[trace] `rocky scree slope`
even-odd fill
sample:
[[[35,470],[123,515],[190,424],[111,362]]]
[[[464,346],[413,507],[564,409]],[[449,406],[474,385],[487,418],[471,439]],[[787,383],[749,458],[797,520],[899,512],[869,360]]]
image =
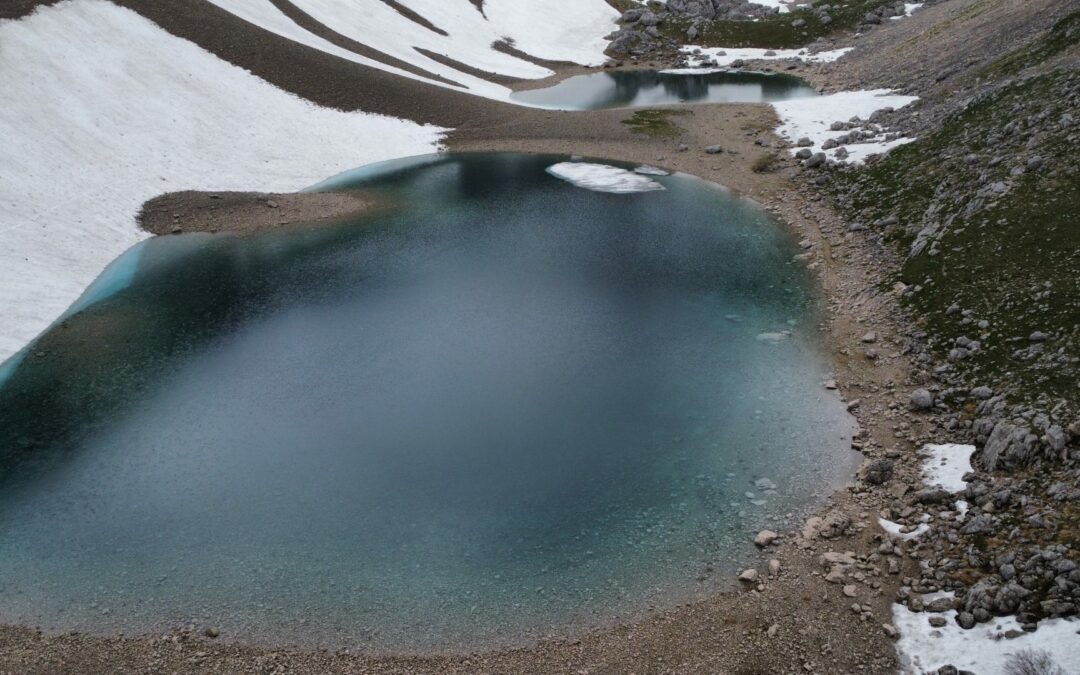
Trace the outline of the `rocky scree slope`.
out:
[[[958,514],[953,495],[930,488],[897,497],[884,516],[910,526],[927,514],[933,524],[913,550],[922,567],[920,576],[907,579],[898,599],[914,611],[923,611],[923,592],[952,591],[957,623],[967,629],[1001,615],[1016,615],[1025,630],[1034,630],[1039,619],[1077,615],[1080,604],[1080,348],[1080,163],[1074,149],[1080,145],[1080,12],[1072,11],[1028,43],[1006,53],[966,59],[947,69],[948,91],[939,85],[945,78],[914,79],[911,90],[935,92],[911,110],[883,113],[889,124],[916,131],[919,139],[857,169],[832,160],[799,168],[806,190],[829,197],[848,223],[850,233],[880,247],[883,259],[896,261],[895,270],[882,281],[882,289],[896,293],[911,319],[917,380],[924,385],[911,395],[911,408],[931,416],[937,437],[976,442],[975,468],[959,496],[969,510]],[[972,13],[995,5],[991,2],[957,2]],[[944,29],[939,47],[961,36]]]
[[[666,4],[652,0],[644,7],[630,0],[622,0],[611,3],[622,11],[619,30],[607,36],[612,41],[607,53],[615,58],[643,58],[673,53],[681,43],[710,47],[796,48],[822,42],[827,38],[855,30],[865,33],[907,13],[909,7],[900,0],[850,0],[844,3],[821,0],[782,14],[777,7],[769,7],[744,0],[669,0]],[[943,0],[928,0],[925,4],[935,4]]]

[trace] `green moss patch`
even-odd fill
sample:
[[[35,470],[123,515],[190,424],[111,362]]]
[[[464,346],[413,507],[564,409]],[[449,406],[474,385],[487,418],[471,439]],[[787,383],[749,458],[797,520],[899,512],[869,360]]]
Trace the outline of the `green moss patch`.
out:
[[[672,138],[683,134],[684,130],[673,122],[671,118],[692,114],[692,111],[676,109],[647,109],[636,111],[632,117],[621,122],[629,127],[632,132],[646,135],[655,138]]]

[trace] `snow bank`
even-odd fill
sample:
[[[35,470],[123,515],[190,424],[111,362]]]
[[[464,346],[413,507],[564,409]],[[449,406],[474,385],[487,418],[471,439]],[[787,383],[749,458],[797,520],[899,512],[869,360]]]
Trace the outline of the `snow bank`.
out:
[[[564,162],[550,166],[546,170],[549,174],[573,184],[578,187],[595,191],[622,194],[665,190],[664,185],[642,174],[608,165],[582,162]]]
[[[546,0],[542,2],[523,2],[519,0],[485,0],[483,15],[470,0],[398,0],[402,5],[415,12],[447,35],[426,28],[381,0],[292,0],[293,4],[335,32],[419,68],[462,85],[470,93],[499,100],[509,100],[511,90],[425,56],[418,49],[427,50],[484,71],[524,79],[540,79],[554,74],[551,70],[493,49],[492,43],[509,39],[517,49],[542,59],[568,61],[597,66],[605,61],[604,51],[608,43],[602,37],[612,31],[619,14],[603,0]],[[215,4],[256,25],[287,38],[349,60],[442,87],[459,88],[350,53],[306,31],[284,16],[269,0],[209,0]]]
[[[909,16],[915,11],[922,7],[924,3],[904,3],[904,14],[902,15],[890,17],[891,20],[898,20]]]
[[[818,97],[772,103],[781,121],[778,133],[792,142],[805,137],[814,143],[812,150],[816,151],[827,139],[840,137],[848,132],[829,130],[832,123],[838,121],[846,121],[855,116],[865,120],[875,112],[886,107],[901,108],[916,101],[918,97],[892,94],[890,89],[843,92]],[[899,138],[891,141],[883,141],[855,143],[844,146],[849,153],[848,162],[861,163],[868,155],[883,153],[905,143],[912,142],[913,138]],[[793,148],[791,152],[795,152],[800,148]]]
[[[77,0],[42,9],[19,21],[0,21],[0,90],[6,94],[0,110],[0,241],[0,361],[10,357],[56,319],[116,256],[144,237],[134,220],[143,202],[161,193],[183,189],[292,191],[351,167],[393,157],[434,152],[446,130],[383,116],[318,108],[168,33],[134,12],[101,0]]]
[[[922,472],[924,481],[928,486],[939,487],[953,493],[963,491],[966,486],[963,476],[973,470],[970,459],[975,451],[975,445],[947,444],[935,445],[931,444],[924,447],[921,453],[928,456],[924,463]]]
[[[692,46],[680,48],[680,52],[686,55],[690,68],[669,69],[662,72],[676,74],[698,74],[716,72],[724,70],[737,60],[747,61],[756,60],[780,60],[797,59],[810,63],[826,63],[835,61],[854,49],[850,47],[814,53],[810,53],[804,49],[780,49],[774,50],[755,48],[707,48]]]
[[[893,608],[893,623],[901,635],[896,645],[903,673],[935,672],[940,666],[949,665],[983,675],[1008,675],[1004,665],[1012,655],[1027,649],[1045,651],[1061,666],[1068,669],[1080,664],[1080,622],[1061,619],[1041,621],[1035,633],[1025,633],[1014,617],[1001,618],[965,631],[955,622],[957,611],[951,610],[940,615],[947,619],[947,624],[940,628],[930,627],[928,620],[931,614],[924,612],[913,612],[903,605],[895,604]]]
[[[771,8],[777,8],[780,13],[788,13],[791,11],[789,3],[789,0],[750,0],[751,4],[755,4]]]
[[[905,533],[901,531],[903,527],[901,524],[879,517],[878,521],[881,528],[889,534],[893,539],[908,540],[915,539],[929,530],[929,526],[925,523],[920,523],[913,531]]]

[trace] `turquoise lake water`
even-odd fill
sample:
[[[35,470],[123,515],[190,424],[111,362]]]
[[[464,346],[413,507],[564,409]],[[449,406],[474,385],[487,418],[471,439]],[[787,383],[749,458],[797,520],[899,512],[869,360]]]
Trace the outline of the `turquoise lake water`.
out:
[[[335,178],[324,187],[363,187],[393,206],[354,221],[254,235],[187,235],[149,240],[114,267],[118,283],[103,278],[96,293],[27,350],[0,391],[0,620],[63,630],[140,633],[190,624],[220,627],[223,638],[417,652],[499,646],[596,627],[713,593],[755,555],[749,542],[760,528],[791,526],[850,472],[851,421],[839,399],[821,387],[829,369],[820,349],[813,292],[789,236],[754,204],[688,175],[658,177],[665,191],[616,195],[583,190],[544,172],[565,157],[477,153],[382,164]]]

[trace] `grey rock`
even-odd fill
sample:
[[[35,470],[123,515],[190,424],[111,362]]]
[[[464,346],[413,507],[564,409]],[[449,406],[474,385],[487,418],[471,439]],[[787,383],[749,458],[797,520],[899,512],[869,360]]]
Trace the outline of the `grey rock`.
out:
[[[819,167],[825,164],[827,160],[825,153],[818,152],[814,154],[804,162],[807,168],[814,168]]]
[[[802,148],[795,153],[795,157],[802,160],[809,159],[813,155],[813,151],[808,148]]]
[[[862,470],[862,480],[873,485],[881,485],[887,482],[892,478],[894,471],[894,463],[886,459],[877,459],[869,461],[865,464]]]
[[[911,407],[916,410],[928,410],[932,408],[934,404],[934,398],[930,391],[921,387],[912,392],[910,399]]]
[[[638,24],[648,27],[657,26],[661,21],[659,17],[654,13],[650,11],[643,12],[638,20]]]
[[[988,514],[981,514],[971,519],[961,527],[960,532],[963,534],[980,534],[988,532],[993,529],[993,518]]]
[[[952,497],[952,493],[941,488],[926,488],[916,492],[916,502],[923,504],[941,504],[950,501]]]
[[[718,154],[723,152],[722,146],[718,145],[712,145],[705,148],[704,151],[708,154]]]

